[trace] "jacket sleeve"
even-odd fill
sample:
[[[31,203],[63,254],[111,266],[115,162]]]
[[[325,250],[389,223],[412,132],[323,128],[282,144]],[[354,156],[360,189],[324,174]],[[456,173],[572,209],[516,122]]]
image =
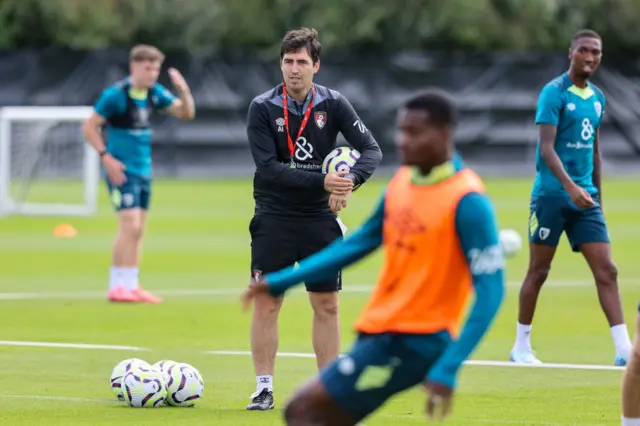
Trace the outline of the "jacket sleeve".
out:
[[[276,141],[270,132],[269,123],[266,111],[263,106],[254,100],[249,107],[247,122],[247,135],[252,155],[258,172],[262,178],[282,187],[297,188],[324,188],[324,175],[320,173],[316,173],[290,168],[288,164],[283,164],[277,159]]]
[[[344,96],[340,95],[338,99],[337,109],[339,129],[349,144],[359,151],[361,155],[355,165],[351,170],[356,179],[354,188],[356,188],[363,184],[372,176],[382,159],[382,153],[378,144],[369,130],[364,124],[350,103]]]

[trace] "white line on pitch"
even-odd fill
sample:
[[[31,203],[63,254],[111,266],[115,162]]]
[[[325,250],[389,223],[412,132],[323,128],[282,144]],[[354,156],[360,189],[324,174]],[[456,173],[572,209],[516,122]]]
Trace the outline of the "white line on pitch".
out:
[[[468,365],[499,367],[512,367],[535,368],[569,369],[580,370],[616,370],[623,371],[624,367],[611,366],[607,365],[579,364],[544,363],[539,365],[527,364],[522,364],[506,361],[469,360],[464,363]],[[250,351],[237,351],[221,350],[219,351],[207,351],[206,354],[217,355],[225,355],[248,356],[252,355]],[[277,356],[287,358],[315,358],[315,354],[304,353],[278,352]]]
[[[149,349],[130,346],[107,345],[89,344],[68,343],[58,342],[37,342],[15,341],[0,341],[0,346],[41,347],[58,348],[81,349],[108,350],[135,351],[149,351]]]
[[[0,399],[4,398],[25,400],[29,399],[36,400],[43,400],[69,402],[107,403],[116,404],[120,404],[114,399],[85,398],[75,397],[32,395],[4,394],[0,394]],[[523,424],[529,424],[529,421],[519,420],[506,420],[484,419],[452,418],[452,420],[472,423],[508,424],[512,425]],[[403,419],[419,419],[423,416],[417,415],[395,414],[380,413],[375,415],[376,418]],[[215,411],[238,411],[237,407],[215,407]],[[559,423],[553,423],[543,422],[538,425],[550,426],[563,425]]]
[[[26,293],[10,292],[0,293],[0,300],[25,300],[48,299],[97,299],[105,297],[105,291],[95,291],[79,290],[77,291],[51,292],[30,292]],[[241,294],[244,289],[243,287],[231,289],[162,289],[154,290],[155,293],[161,296],[224,296],[228,295],[235,296]],[[546,283],[547,287],[581,287],[594,285],[592,280],[553,280]],[[345,285],[341,293],[366,293],[371,291],[374,286],[368,285]],[[510,281],[506,284],[511,287],[519,287],[522,281]],[[640,279],[622,279],[619,283],[637,283]],[[302,292],[302,289],[297,289],[296,292]]]
[[[84,402],[107,403],[111,402],[115,403],[118,401],[109,399],[89,398],[70,397],[56,396],[34,395],[3,394],[0,394],[0,399],[4,398],[17,399],[26,399],[49,400],[53,400],[75,402]]]

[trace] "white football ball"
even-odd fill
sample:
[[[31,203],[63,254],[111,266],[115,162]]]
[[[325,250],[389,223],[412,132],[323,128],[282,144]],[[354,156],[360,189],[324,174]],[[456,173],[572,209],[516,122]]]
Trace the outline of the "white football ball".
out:
[[[517,253],[522,249],[522,239],[518,232],[512,229],[505,229],[499,231],[499,242],[502,249],[503,253],[506,257],[510,257],[515,255]]]
[[[159,369],[148,366],[142,366],[136,363],[124,376],[122,380],[122,390],[125,402],[127,402],[129,406],[137,408],[156,408],[165,405],[167,394],[167,390],[164,373]]]
[[[361,155],[359,151],[349,147],[338,147],[326,156],[322,165],[322,173],[327,174],[333,172],[349,171],[354,166]]]
[[[117,364],[112,371],[111,375],[110,382],[111,389],[119,401],[124,401],[124,396],[121,389],[122,379],[127,372],[131,370],[132,366],[136,365],[140,365],[144,366],[149,367],[149,364],[145,361],[140,359],[134,358],[130,358],[122,361]]]
[[[194,367],[185,363],[178,363],[170,366],[165,374],[167,389],[167,402],[170,406],[179,407],[193,407],[199,399],[203,398],[204,388],[204,381],[198,370]]]
[[[164,372],[166,372],[169,368],[171,366],[178,363],[172,360],[162,360],[153,364],[152,367],[155,368],[159,369]]]

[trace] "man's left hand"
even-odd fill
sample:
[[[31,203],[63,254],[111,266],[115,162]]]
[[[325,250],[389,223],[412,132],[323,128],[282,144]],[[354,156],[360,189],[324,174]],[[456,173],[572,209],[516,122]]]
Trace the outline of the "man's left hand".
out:
[[[174,68],[169,68],[168,73],[173,86],[174,86],[177,91],[182,92],[188,91],[189,89],[188,85],[182,74],[178,70]]]
[[[332,212],[336,213],[347,207],[347,203],[349,198],[351,194],[351,191],[343,195],[331,194],[329,200],[329,205],[332,211]]]

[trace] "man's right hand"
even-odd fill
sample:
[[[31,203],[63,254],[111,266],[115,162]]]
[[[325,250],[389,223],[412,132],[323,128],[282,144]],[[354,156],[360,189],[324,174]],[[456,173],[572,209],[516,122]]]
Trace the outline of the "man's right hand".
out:
[[[434,419],[443,420],[447,417],[451,410],[454,391],[453,389],[443,384],[428,381],[423,385],[429,394],[426,405],[426,411],[429,418]]]
[[[352,191],[354,185],[353,180],[343,177],[350,172],[345,171],[343,172],[335,172],[329,173],[325,176],[324,183],[324,187],[326,191],[332,194],[339,195],[344,195]]]
[[[579,208],[586,208],[595,206],[596,204],[589,193],[584,189],[577,185],[573,184],[567,191],[575,205]]]
[[[241,295],[241,301],[243,310],[247,311],[250,307],[253,300],[260,294],[269,294],[269,287],[267,282],[263,279],[255,280],[253,277],[250,282],[249,288]]]
[[[124,172],[126,168],[123,163],[113,157],[109,154],[107,154],[103,157],[102,161],[108,176],[110,182],[115,186],[119,186],[123,185],[126,181],[126,177]]]

